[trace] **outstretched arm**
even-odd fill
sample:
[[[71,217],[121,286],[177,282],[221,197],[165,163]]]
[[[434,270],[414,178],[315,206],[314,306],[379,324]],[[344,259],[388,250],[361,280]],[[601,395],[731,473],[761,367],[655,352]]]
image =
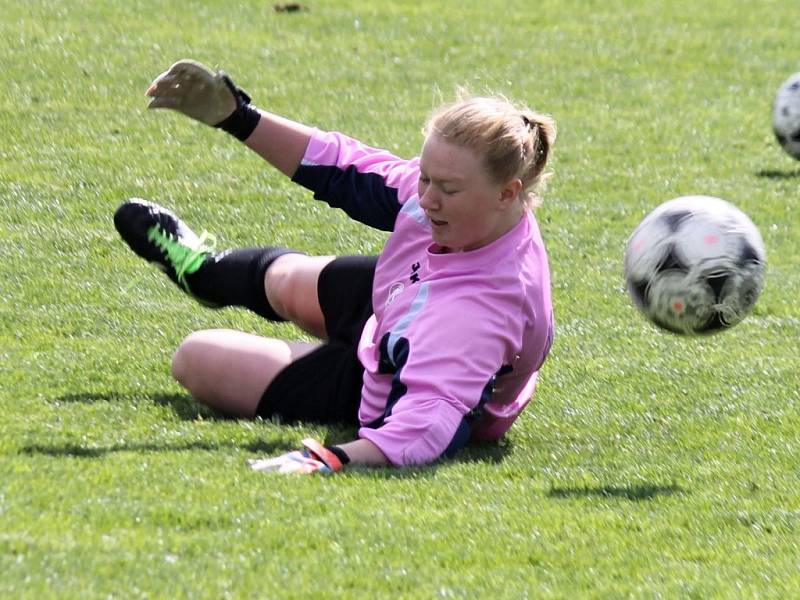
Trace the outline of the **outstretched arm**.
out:
[[[314,192],[314,197],[344,211],[352,218],[380,230],[391,231],[403,203],[416,192],[418,181],[418,159],[402,159],[385,150],[373,148],[347,136],[333,132],[324,132],[252,106],[248,94],[236,86],[224,72],[212,70],[198,62],[186,59],[177,62],[155,79],[146,92],[152,99],[148,108],[168,108],[230,133],[295,182]]]
[[[177,62],[154,80],[145,94],[152,98],[148,108],[166,108],[175,110],[208,125],[221,128],[233,134],[259,155],[288,177],[292,177],[297,169],[308,145],[313,130],[309,127],[251,106],[249,96],[235,85],[224,72],[212,70],[197,61],[185,59]]]
[[[310,140],[312,129],[304,125],[259,109],[260,118],[256,127],[250,136],[244,140],[245,145],[251,149],[276,168],[290,178],[294,175],[303,157]]]

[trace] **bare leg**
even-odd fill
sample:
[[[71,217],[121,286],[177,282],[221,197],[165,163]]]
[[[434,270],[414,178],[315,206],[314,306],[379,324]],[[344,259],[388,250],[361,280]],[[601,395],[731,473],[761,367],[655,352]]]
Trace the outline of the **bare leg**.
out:
[[[335,256],[309,256],[301,254],[286,254],[277,258],[266,271],[264,285],[269,304],[280,316],[293,322],[307,332],[321,339],[327,339],[327,332],[324,318],[318,299],[318,279],[323,268],[333,260]]]
[[[172,364],[172,374],[197,400],[210,407],[233,416],[252,418],[267,387],[279,372],[292,362],[318,347],[319,343],[289,342],[226,329],[196,331],[186,337],[175,353]]]
[[[215,409],[238,417],[253,417],[264,392],[278,373],[291,363],[319,346],[319,343],[291,342],[225,329],[197,331],[186,337],[176,352],[172,364],[172,375],[199,401]],[[318,298],[317,284],[321,270],[333,260],[334,256],[320,257],[292,253],[279,256],[266,271],[264,278],[264,289],[269,303],[278,315],[295,323],[307,332],[322,339],[327,337],[325,322]]]

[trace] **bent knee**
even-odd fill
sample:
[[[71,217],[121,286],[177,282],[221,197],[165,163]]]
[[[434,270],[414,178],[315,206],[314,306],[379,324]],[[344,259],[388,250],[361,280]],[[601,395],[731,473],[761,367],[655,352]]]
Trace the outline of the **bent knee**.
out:
[[[182,385],[191,391],[195,389],[199,374],[204,369],[207,363],[210,331],[197,331],[186,336],[176,350],[172,358],[171,369],[172,376]]]

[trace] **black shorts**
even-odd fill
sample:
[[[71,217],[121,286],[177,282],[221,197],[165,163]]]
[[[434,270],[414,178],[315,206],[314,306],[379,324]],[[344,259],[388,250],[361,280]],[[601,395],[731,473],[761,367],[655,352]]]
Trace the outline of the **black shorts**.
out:
[[[279,373],[266,389],[257,408],[257,415],[266,418],[276,417],[285,422],[304,422],[357,425],[364,369],[357,357],[357,347],[363,327],[373,312],[372,301],[372,287],[377,257],[348,256],[336,258],[321,270],[318,282],[318,298],[324,317],[329,340],[317,349],[293,362]]]

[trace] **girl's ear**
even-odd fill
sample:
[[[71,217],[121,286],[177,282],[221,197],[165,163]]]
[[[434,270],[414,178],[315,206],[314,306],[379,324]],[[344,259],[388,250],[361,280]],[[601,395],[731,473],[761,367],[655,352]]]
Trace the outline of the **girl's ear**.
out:
[[[513,178],[504,185],[501,190],[500,203],[506,205],[511,205],[519,196],[522,190],[522,181],[518,178]]]

